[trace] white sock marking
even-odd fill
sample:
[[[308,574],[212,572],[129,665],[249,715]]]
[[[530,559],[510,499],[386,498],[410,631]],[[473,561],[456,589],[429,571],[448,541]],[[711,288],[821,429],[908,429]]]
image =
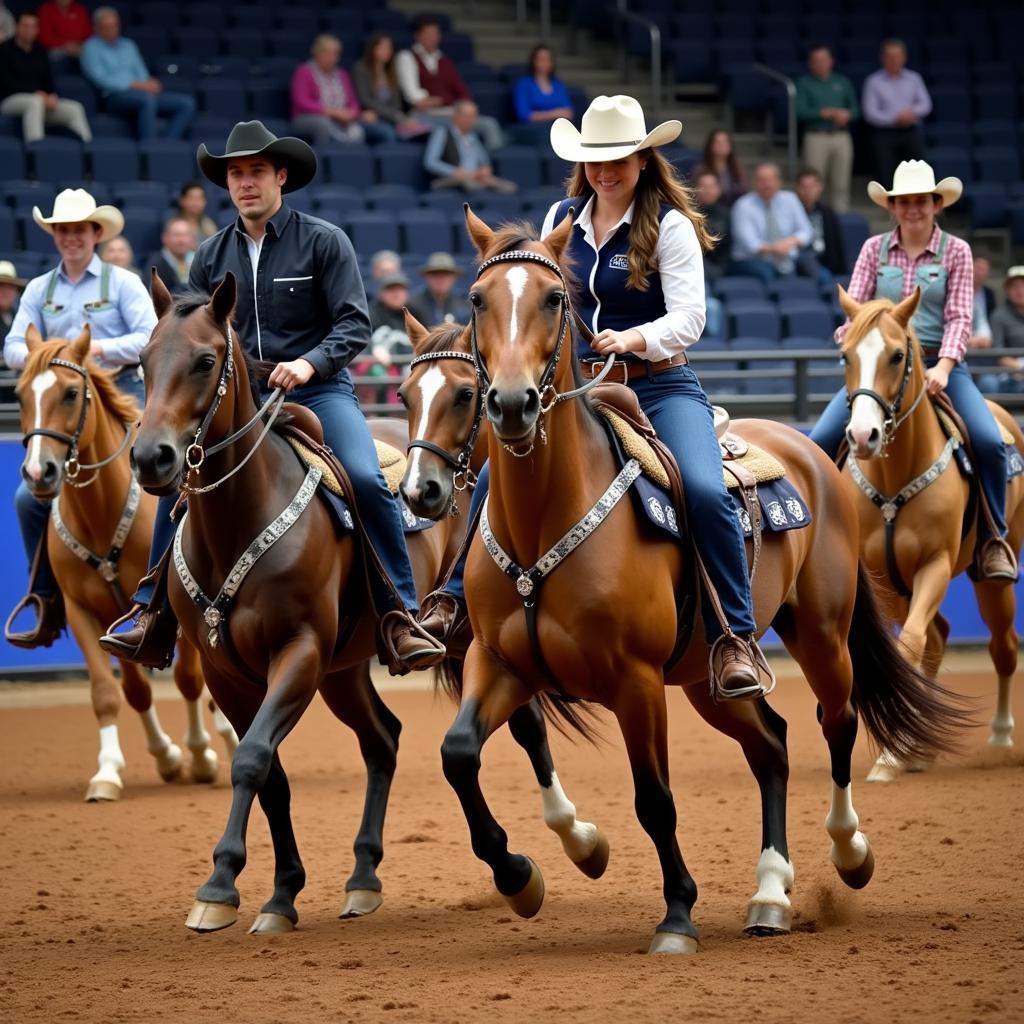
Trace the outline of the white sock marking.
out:
[[[116,725],[100,727],[100,750],[98,758],[98,771],[89,782],[106,782],[111,783],[119,787],[123,786],[120,773],[125,768],[125,760],[119,744],[118,729]]]
[[[209,746],[210,736],[204,725],[201,700],[194,701],[186,701],[188,725],[185,743],[192,751],[203,750]]]
[[[792,888],[795,877],[795,872],[791,863],[771,846],[762,850],[756,870],[758,889],[750,902],[754,904],[770,905],[791,908],[791,903],[787,894]]]
[[[46,391],[56,383],[57,379],[56,373],[50,368],[35,376],[30,385],[35,403],[34,429],[39,430],[42,425],[42,398]],[[33,479],[37,479],[41,474],[40,458],[42,437],[37,434],[30,439],[27,467],[28,473]]]
[[[825,821],[825,827],[833,841],[831,856],[834,865],[848,870],[860,867],[864,863],[869,847],[867,839],[859,829],[859,819],[852,802],[852,783],[842,788],[833,783],[832,801],[830,809]]]
[[[506,279],[509,286],[512,299],[509,336],[510,344],[515,344],[518,331],[518,303],[524,291],[528,278],[528,273],[524,266],[512,266],[506,272]]]
[[[420,378],[419,385],[421,400],[421,411],[418,423],[412,437],[416,439],[423,439],[428,426],[431,407],[433,402],[445,384],[444,372],[436,365],[430,367]],[[424,450],[418,447],[413,449],[409,459],[409,478],[408,491],[413,494],[418,493],[420,476],[420,460]]]
[[[541,787],[545,824],[560,837],[564,849],[569,858],[575,862],[583,860],[592,853],[597,841],[597,829],[593,824],[576,820],[576,808],[567,797],[561,786],[556,774],[552,772],[550,787]]]
[[[874,390],[879,360],[885,350],[884,340],[879,329],[875,327],[865,335],[857,345],[856,349],[860,363],[860,388]],[[875,400],[865,395],[860,395],[855,398],[852,404],[849,426],[851,431],[859,429],[869,433],[872,428],[876,428],[881,432],[883,428],[881,409]]]

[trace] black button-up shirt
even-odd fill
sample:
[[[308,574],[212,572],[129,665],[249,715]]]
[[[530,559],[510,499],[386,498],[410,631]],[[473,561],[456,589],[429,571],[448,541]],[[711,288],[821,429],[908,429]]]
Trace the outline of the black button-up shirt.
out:
[[[13,94],[30,93],[42,91],[52,94],[55,90],[51,61],[45,48],[36,41],[26,52],[12,37],[0,45],[0,100]]]
[[[234,319],[243,347],[261,359],[277,362],[304,358],[313,365],[320,380],[329,380],[342,371],[369,343],[370,327],[365,294],[351,242],[341,228],[283,205],[267,224],[255,277],[240,219],[203,242],[191,264],[189,287],[210,294],[228,270],[237,278],[238,298]]]

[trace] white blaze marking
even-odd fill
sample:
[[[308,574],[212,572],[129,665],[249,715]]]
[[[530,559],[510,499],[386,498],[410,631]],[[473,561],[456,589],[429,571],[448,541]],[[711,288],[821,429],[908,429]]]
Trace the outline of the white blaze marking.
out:
[[[35,412],[34,429],[39,430],[42,425],[42,398],[46,391],[56,383],[57,377],[53,369],[47,369],[33,379],[30,386],[35,402]],[[41,475],[40,457],[42,437],[36,434],[30,441],[27,470],[35,480]]]
[[[515,343],[518,331],[518,302],[524,291],[528,276],[527,270],[521,266],[512,266],[506,272],[506,277],[512,298],[512,303],[509,333],[510,343]]]
[[[445,384],[445,376],[440,367],[433,365],[420,377],[419,386],[422,406],[418,423],[412,436],[416,439],[422,439],[427,429],[432,403]],[[409,479],[408,490],[415,495],[419,488],[420,468],[420,459],[424,450],[418,447],[413,449],[409,459]]]
[[[865,335],[857,345],[856,349],[860,363],[860,376],[859,387],[863,389],[875,390],[875,381],[879,359],[885,351],[885,345],[880,330],[875,327]],[[860,429],[868,432],[875,427],[881,432],[883,428],[881,409],[876,401],[865,395],[855,397],[852,405],[850,423],[851,430]]]

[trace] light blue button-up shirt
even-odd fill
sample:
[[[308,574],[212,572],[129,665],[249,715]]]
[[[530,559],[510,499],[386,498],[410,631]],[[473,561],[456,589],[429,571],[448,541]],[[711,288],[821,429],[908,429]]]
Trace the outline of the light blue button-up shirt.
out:
[[[120,267],[110,266],[108,302],[103,308],[86,309],[87,304],[97,303],[100,297],[103,263],[95,254],[82,277],[74,283],[65,274],[62,262],[57,269],[57,281],[49,308],[45,303],[52,270],[28,282],[22,295],[18,311],[4,343],[4,359],[10,368],[20,370],[25,364],[27,353],[25,334],[29,324],[34,324],[44,339],[57,338],[76,339],[86,324],[90,325],[92,340],[101,344],[103,354],[96,360],[104,369],[139,364],[139,354],[148,341],[157,319],[150,296],[138,276]]]
[[[83,44],[80,57],[80,61],[83,73],[95,86],[105,93],[127,90],[133,82],[147,80],[150,75],[136,44],[131,40],[120,36],[112,45],[94,35]]]
[[[447,177],[452,175],[456,169],[475,170],[490,166],[491,160],[482,142],[474,132],[463,134],[453,126],[442,125],[435,128],[428,141],[424,156],[424,166],[429,173],[439,177]],[[456,165],[446,161],[445,154],[449,139],[454,140],[460,162]]]
[[[758,250],[769,241],[766,202],[753,192],[748,192],[733,204],[731,215],[732,258],[737,261],[752,259],[761,255]],[[780,238],[796,237],[801,247],[809,246],[813,237],[812,227],[801,202],[795,193],[781,189],[770,201],[772,215]],[[794,248],[789,255],[792,259],[797,255],[798,249]]]

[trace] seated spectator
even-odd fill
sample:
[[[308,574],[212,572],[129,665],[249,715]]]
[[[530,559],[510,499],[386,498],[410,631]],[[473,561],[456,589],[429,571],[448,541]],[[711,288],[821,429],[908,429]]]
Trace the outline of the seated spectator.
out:
[[[849,125],[859,117],[859,106],[853,85],[847,77],[834,72],[834,59],[830,46],[818,44],[810,48],[807,59],[809,72],[798,79],[796,85],[796,111],[798,122],[804,130],[804,162],[821,175],[829,202],[836,211],[843,213],[849,209],[850,185],[853,161],[853,146]]]
[[[715,129],[709,134],[704,147],[702,161],[693,172],[694,178],[705,170],[709,170],[717,176],[720,183],[723,201],[730,206],[748,190],[745,173],[739,163],[730,133],[723,129]]]
[[[412,48],[398,53],[395,59],[395,69],[403,97],[415,115],[436,124],[448,124],[452,119],[457,101],[473,99],[453,60],[443,54],[440,48],[442,35],[439,23],[428,14],[417,19]],[[499,148],[503,142],[502,128],[494,118],[479,116],[479,132],[490,151]]]
[[[731,214],[732,261],[729,274],[757,277],[767,285],[779,277],[797,273],[821,279],[821,269],[810,247],[814,235],[803,205],[793,192],[782,190],[781,172],[774,163],[762,163],[754,170],[753,191],[742,197],[733,206]]]
[[[0,44],[0,115],[21,117],[23,138],[27,144],[43,139],[47,126],[67,127],[85,142],[91,141],[92,135],[84,108],[78,101],[60,98],[56,93],[51,62],[44,47],[37,41],[39,22],[35,13],[29,11],[19,14],[13,37]]]
[[[117,235],[102,245],[100,251],[101,259],[105,262],[129,271],[139,277],[143,276],[141,271],[135,264],[133,247],[123,235]]]
[[[380,404],[393,403],[397,399],[389,394],[391,385],[403,376],[408,357],[411,357],[413,349],[405,328],[404,308],[409,297],[409,280],[400,270],[384,275],[379,281],[377,298],[369,302],[368,309],[371,328],[370,359],[362,361],[356,369],[357,375],[392,379],[390,383],[382,383],[376,387],[360,389],[362,400]]]
[[[515,183],[496,177],[493,173],[488,152],[481,138],[476,134],[479,118],[477,107],[471,100],[459,100],[455,105],[451,123],[436,126],[427,143],[424,159],[424,167],[435,178],[431,183],[431,189],[461,188],[467,191],[491,190],[504,194],[514,193],[517,189]]]
[[[17,311],[20,296],[27,282],[18,276],[14,264],[6,260],[0,260],[0,347],[9,331]]]
[[[1024,265],[1017,265],[1008,270],[1005,282],[1006,303],[992,313],[990,320],[991,330],[991,347],[995,356],[1000,349],[1015,348],[1024,348]],[[1002,355],[997,357],[997,363],[1001,372],[983,375],[978,382],[981,390],[991,392],[1024,393],[1024,357]]]
[[[375,113],[382,125],[390,125],[399,139],[412,139],[429,133],[431,126],[422,120],[409,116],[404,107],[395,69],[394,44],[392,37],[388,33],[378,32],[370,37],[359,60],[353,70],[354,82],[359,101],[364,109]]]
[[[402,274],[403,270],[400,256],[394,250],[378,250],[371,258],[370,265],[370,275],[373,288],[379,287],[379,282],[385,278]]]
[[[812,229],[811,248],[819,263],[834,275],[845,275],[849,269],[843,236],[837,213],[820,200],[824,189],[821,174],[816,170],[808,168],[798,173],[795,189],[806,213]]]
[[[925,158],[925,148],[920,123],[932,111],[931,97],[919,73],[906,69],[907,54],[905,44],[899,39],[890,38],[883,42],[880,56],[881,68],[865,80],[862,93],[863,118],[869,127],[869,135],[873,149],[876,174],[883,180],[890,180],[899,162]]]
[[[0,43],[5,42],[14,36],[15,29],[15,19],[4,3],[0,0]]]
[[[173,216],[165,223],[161,237],[162,248],[152,255],[146,264],[147,269],[155,268],[158,275],[171,293],[180,293],[188,290],[189,272],[198,244],[194,228],[189,221],[180,216]]]
[[[717,238],[714,247],[704,253],[705,279],[723,276],[730,261],[730,241],[729,237],[730,217],[730,209],[723,199],[721,185],[717,175],[712,171],[704,169],[695,177],[695,195],[705,218],[705,226],[708,232]]]
[[[162,84],[150,75],[136,44],[121,35],[120,15],[112,7],[98,7],[93,15],[94,34],[81,48],[81,64],[83,73],[105,96],[107,110],[114,114],[133,114],[137,116],[137,133],[140,140],[146,141],[158,137],[157,117],[162,115],[168,117],[161,134],[164,138],[181,139],[187,131],[195,112],[195,101],[191,95],[163,90]]]
[[[574,112],[568,91],[564,83],[557,77],[552,49],[541,43],[533,49],[530,55],[527,73],[516,82],[514,89],[514,105],[519,124],[516,128],[517,137],[523,141],[541,143],[547,142],[551,122],[560,117],[572,120]]]
[[[38,13],[40,21],[40,42],[49,52],[52,59],[64,56],[79,57],[83,43],[90,38],[92,31],[87,7],[76,0],[48,0],[39,7]]]
[[[291,106],[292,132],[308,138],[316,145],[366,141],[372,143],[394,141],[396,133],[389,123],[381,121],[376,111],[362,108],[353,82],[347,71],[339,66],[342,52],[342,42],[335,36],[325,33],[316,37],[311,48],[311,59],[296,68],[291,81]]]
[[[205,212],[207,204],[207,197],[204,187],[197,181],[185,182],[180,191],[177,200],[177,205],[179,216],[186,220],[195,232],[198,245],[219,231],[216,224]]]
[[[973,275],[974,291],[971,336],[968,342],[968,347],[974,349],[986,349],[991,347],[992,342],[991,317],[996,308],[995,294],[987,284],[991,274],[991,261],[985,256],[979,254],[973,257]]]
[[[414,295],[408,302],[409,310],[423,325],[430,327],[444,323],[467,323],[470,315],[468,306],[464,299],[454,294],[454,288],[459,276],[459,269],[453,257],[448,252],[436,252],[430,255],[426,263],[419,271],[425,282],[426,287]]]

